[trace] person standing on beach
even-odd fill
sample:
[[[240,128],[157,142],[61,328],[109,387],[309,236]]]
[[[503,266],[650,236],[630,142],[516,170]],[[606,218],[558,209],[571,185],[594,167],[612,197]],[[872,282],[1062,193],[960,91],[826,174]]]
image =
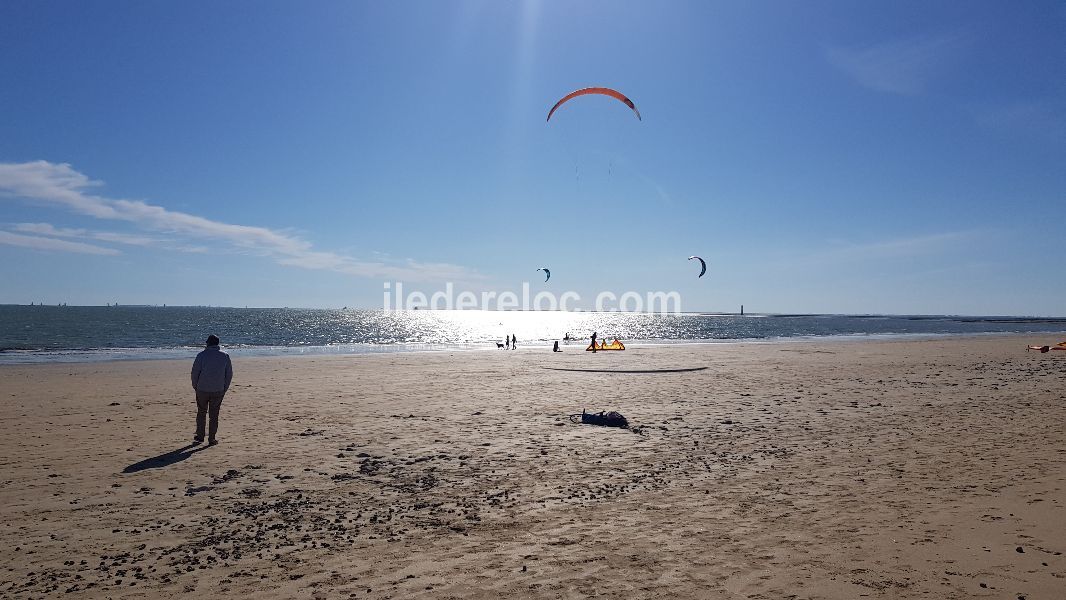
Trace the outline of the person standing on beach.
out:
[[[517,339],[516,337],[513,333],[511,336],[511,348],[512,350],[517,349]]]
[[[505,349],[510,349],[511,339],[509,335],[505,336]]]
[[[200,443],[204,441],[207,415],[211,415],[208,440],[210,445],[218,444],[216,437],[220,409],[223,398],[231,384],[233,373],[231,361],[228,354],[220,350],[220,339],[213,334],[206,339],[206,348],[196,356],[191,373],[192,385],[195,391],[197,407],[195,442]]]
[[[593,332],[591,336],[591,348],[594,353],[597,352],[596,341],[597,336],[597,332]]]

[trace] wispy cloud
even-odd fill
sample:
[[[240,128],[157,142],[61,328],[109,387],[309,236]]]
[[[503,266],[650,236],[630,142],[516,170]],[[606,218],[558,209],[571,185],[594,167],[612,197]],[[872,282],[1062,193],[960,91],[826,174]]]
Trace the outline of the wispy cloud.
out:
[[[963,52],[971,43],[972,35],[966,32],[953,32],[943,34],[912,37],[858,47],[829,46],[825,50],[827,60],[861,85],[877,91],[908,95],[923,93],[930,81],[939,76],[962,56]]]
[[[833,244],[833,248],[826,253],[851,260],[861,260],[903,258],[939,252],[951,247],[971,241],[979,237],[979,233],[974,231],[965,231],[961,232],[948,232],[859,243],[838,241]]]
[[[40,250],[68,252],[83,254],[104,255],[117,255],[121,253],[113,248],[102,247],[84,243],[60,239],[19,234],[4,231],[0,231],[0,244],[5,245],[16,246]]]
[[[13,230],[22,233],[28,233],[52,237],[79,239],[88,239],[106,242],[138,246],[160,246],[166,242],[159,238],[141,235],[112,232],[93,231],[84,229],[66,228],[59,228],[47,223],[19,223],[14,225]]]
[[[159,232],[189,240],[209,240],[213,243],[222,243],[239,250],[271,258],[280,264],[308,269],[325,270],[362,277],[418,281],[472,281],[484,278],[475,271],[458,265],[414,261],[388,262],[377,260],[363,260],[331,252],[315,250],[310,242],[290,234],[262,227],[225,223],[186,213],[174,211],[142,201],[107,198],[90,192],[102,184],[75,170],[68,164],[35,161],[24,163],[0,163],[0,197],[17,198],[65,208],[76,213],[100,219],[127,222],[149,231]],[[103,241],[100,231],[94,233],[53,228],[46,224],[29,224],[30,229],[37,228],[36,233],[62,237],[91,237]],[[116,243],[132,243],[136,238],[117,234],[104,234]],[[111,249],[107,254],[118,252]]]
[[[794,255],[780,261],[781,265],[789,267],[806,266],[825,267],[831,265],[841,265],[857,263],[872,263],[878,261],[890,261],[909,260],[916,257],[929,256],[954,251],[960,248],[970,247],[976,240],[988,238],[988,232],[970,231],[956,231],[859,242],[844,240],[830,240],[820,249],[816,249],[806,254]]]

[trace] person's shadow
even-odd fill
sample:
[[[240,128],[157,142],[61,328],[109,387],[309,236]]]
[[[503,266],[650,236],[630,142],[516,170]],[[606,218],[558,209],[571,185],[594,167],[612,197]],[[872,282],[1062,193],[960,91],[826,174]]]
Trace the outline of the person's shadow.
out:
[[[190,444],[181,448],[167,452],[163,454],[134,463],[126,467],[122,472],[127,474],[155,468],[162,468],[184,460],[188,458],[195,453],[204,450],[209,447],[208,445]]]

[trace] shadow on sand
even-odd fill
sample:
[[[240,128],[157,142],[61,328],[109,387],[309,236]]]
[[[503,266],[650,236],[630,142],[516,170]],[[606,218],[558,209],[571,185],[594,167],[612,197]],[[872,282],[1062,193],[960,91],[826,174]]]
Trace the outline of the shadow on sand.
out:
[[[655,369],[628,370],[624,369],[587,369],[565,368],[543,367],[550,370],[577,372],[608,373],[641,374],[666,373],[678,373],[699,371],[707,369],[707,367],[679,368]]]
[[[184,460],[188,458],[195,453],[207,449],[207,445],[190,444],[181,448],[150,458],[139,461],[130,465],[123,469],[122,473],[134,473],[149,469],[165,467]]]

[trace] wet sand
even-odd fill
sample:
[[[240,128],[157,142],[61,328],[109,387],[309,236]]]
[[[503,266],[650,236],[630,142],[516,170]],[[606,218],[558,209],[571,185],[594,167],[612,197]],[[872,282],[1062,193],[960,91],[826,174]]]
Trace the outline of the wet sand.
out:
[[[0,597],[168,598],[191,595],[268,598],[925,598],[1062,599],[1066,590],[1066,353],[1025,353],[1025,344],[1055,343],[1064,338],[1032,335],[909,341],[822,342],[648,347],[591,355],[581,345],[478,352],[236,359],[234,384],[224,402],[218,447],[190,446],[195,406],[187,377],[191,360],[0,367]],[[583,409],[622,411],[633,430],[576,425],[566,417]]]

